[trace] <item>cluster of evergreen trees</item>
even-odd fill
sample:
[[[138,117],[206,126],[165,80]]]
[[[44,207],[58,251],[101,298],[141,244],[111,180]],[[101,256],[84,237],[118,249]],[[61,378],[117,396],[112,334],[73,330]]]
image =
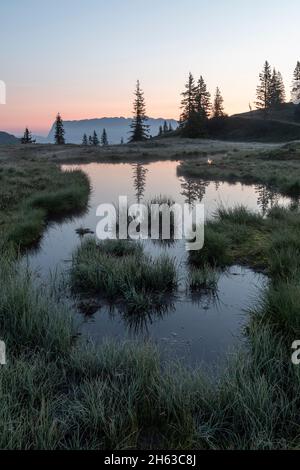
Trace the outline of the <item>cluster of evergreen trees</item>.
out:
[[[215,119],[220,119],[226,116],[223,105],[224,101],[219,88],[217,87],[214,98],[213,103],[211,101],[211,95],[208,90],[205,82],[202,76],[198,79],[197,84],[191,72],[182,94],[181,108],[182,110],[180,117],[179,123],[182,135],[188,137],[201,137],[205,135],[207,130],[207,123],[210,118]]]
[[[95,130],[93,134],[94,135],[87,137],[87,134],[84,134],[82,140],[82,145],[84,146],[91,145],[98,146],[101,144],[102,146],[106,146],[109,144],[107,134],[105,127],[102,132],[102,134],[100,140],[99,139],[97,134]]]
[[[272,69],[268,61],[266,61],[262,71],[259,76],[259,84],[256,91],[257,100],[255,102],[257,109],[261,109],[266,111],[286,102],[286,93],[281,73],[274,68]],[[293,78],[291,96],[291,101],[296,104],[300,104],[300,63],[298,60],[293,74]]]
[[[159,126],[159,131],[158,135],[160,136],[165,135],[173,131],[173,128],[171,123],[168,124],[165,120],[163,126]]]
[[[206,135],[209,120],[219,120],[226,117],[224,109],[224,101],[219,88],[217,87],[213,101],[202,76],[196,81],[190,72],[185,88],[182,93],[181,110],[179,125],[182,135],[188,137],[201,137]],[[266,61],[262,71],[259,76],[259,84],[256,91],[256,108],[267,111],[285,102],[286,98],[285,89],[281,73],[274,68],[272,69],[268,61]],[[133,112],[129,142],[135,142],[144,141],[149,138],[149,127],[147,123],[146,107],[145,103],[144,94],[140,86],[140,82],[137,81],[134,95]],[[299,105],[294,114],[298,113],[300,118],[300,61],[298,61],[293,75],[292,93],[292,102]],[[83,135],[82,145],[107,146],[108,142],[107,132],[104,128],[100,140],[95,130],[92,136]],[[65,132],[61,115],[58,113],[56,117],[55,126],[55,143],[59,145],[65,144]],[[26,144],[35,142],[30,131],[26,128],[22,139],[22,143]],[[163,126],[159,127],[159,135],[164,135],[172,131],[172,126],[165,121]],[[125,143],[122,137],[121,144]]]
[[[260,81],[256,93],[257,98],[255,102],[257,109],[267,110],[275,107],[285,102],[286,95],[285,94],[285,89],[281,73],[274,68],[272,69],[268,61],[266,61],[264,65],[263,69],[259,76]]]

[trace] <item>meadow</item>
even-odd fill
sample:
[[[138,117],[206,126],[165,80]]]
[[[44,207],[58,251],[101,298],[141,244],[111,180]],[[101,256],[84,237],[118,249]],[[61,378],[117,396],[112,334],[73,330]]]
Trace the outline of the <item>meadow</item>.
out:
[[[0,323],[1,335],[7,346],[7,366],[1,368],[0,381],[1,410],[0,415],[0,447],[4,449],[233,449],[283,449],[299,447],[300,371],[291,361],[291,345],[300,332],[298,307],[300,295],[300,214],[297,201],[300,170],[297,145],[258,149],[253,152],[236,145],[226,155],[218,149],[212,157],[213,164],[207,165],[207,149],[196,159],[183,161],[178,171],[215,180],[254,181],[265,184],[295,198],[295,203],[286,208],[273,207],[265,216],[250,211],[242,206],[231,209],[221,208],[206,226],[204,249],[189,255],[190,272],[189,285],[191,289],[213,289],[217,281],[218,273],[233,264],[241,264],[266,273],[270,280],[254,310],[249,311],[249,320],[245,333],[248,345],[230,357],[222,375],[214,380],[199,369],[189,369],[176,362],[163,361],[157,347],[150,343],[120,342],[109,341],[96,346],[77,335],[71,303],[50,284],[41,291],[34,276],[22,263],[22,252],[40,239],[47,224],[56,218],[70,216],[84,210],[88,202],[90,186],[86,176],[79,171],[65,173],[48,157],[18,158],[18,152],[10,159],[3,160],[0,173],[1,185]],[[128,305],[130,314],[134,314],[159,302],[158,291],[162,281],[170,293],[177,283],[176,267],[171,259],[152,260],[143,254],[141,247],[130,242],[98,243],[87,239],[74,254],[69,280],[70,288],[84,294],[98,292]]]

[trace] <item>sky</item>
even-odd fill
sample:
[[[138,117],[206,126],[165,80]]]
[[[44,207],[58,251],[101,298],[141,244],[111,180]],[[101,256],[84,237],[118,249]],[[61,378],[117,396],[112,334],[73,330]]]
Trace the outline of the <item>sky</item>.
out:
[[[282,73],[289,97],[293,70],[300,55],[299,0],[213,0],[153,0],[149,2],[140,0],[7,0],[1,0],[0,55],[0,79],[6,83],[6,105],[0,105],[0,130],[20,134],[27,125],[35,134],[47,135],[56,113],[60,112],[64,120],[117,116],[129,117],[132,113],[132,98],[136,80],[139,79],[145,94],[148,116],[178,119],[181,93],[190,71],[197,78],[202,74],[211,93],[219,86],[223,95],[225,107],[228,114],[247,111],[255,99],[255,92],[259,74],[266,59]]]

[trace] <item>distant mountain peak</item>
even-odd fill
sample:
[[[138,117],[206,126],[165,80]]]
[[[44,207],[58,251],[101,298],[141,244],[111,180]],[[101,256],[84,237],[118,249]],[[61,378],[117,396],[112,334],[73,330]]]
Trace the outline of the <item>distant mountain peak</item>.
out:
[[[95,130],[100,137],[105,127],[108,137],[109,143],[118,145],[123,137],[125,143],[128,140],[132,118],[127,118],[122,116],[120,117],[113,117],[91,118],[76,120],[64,120],[65,136],[67,143],[71,143],[80,144],[82,141],[83,134],[92,135]],[[165,120],[169,124],[171,124],[174,129],[178,126],[178,122],[174,119],[154,118],[149,117],[147,123],[149,126],[149,131],[152,136],[156,136],[159,131],[159,127],[163,125]],[[48,142],[54,142],[54,136],[55,122],[52,126],[47,138],[46,138]]]

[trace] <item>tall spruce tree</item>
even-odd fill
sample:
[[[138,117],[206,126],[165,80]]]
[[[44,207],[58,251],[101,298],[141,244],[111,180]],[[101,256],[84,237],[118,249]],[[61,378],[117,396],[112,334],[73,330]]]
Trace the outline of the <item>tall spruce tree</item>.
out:
[[[161,124],[159,127],[159,129],[158,136],[162,136],[163,134],[163,128]]]
[[[93,145],[93,138],[90,134],[88,141],[89,143],[89,145]]]
[[[213,106],[213,114],[212,112],[213,118],[221,118],[225,116],[224,107],[223,102],[224,104],[224,101],[219,88],[218,86],[216,89],[216,91]]]
[[[94,130],[92,139],[92,143],[94,146],[98,146],[100,142],[99,141],[98,136],[95,130]]]
[[[135,97],[133,107],[134,116],[131,125],[131,136],[128,142],[133,142],[144,141],[149,138],[149,127],[146,123],[147,119],[146,112],[146,108],[144,96],[143,92],[140,87],[140,83],[138,79],[136,86],[135,93]]]
[[[32,144],[36,142],[36,141],[37,140],[33,139],[31,131],[26,127],[24,133],[22,140],[21,138],[21,143],[24,144]]]
[[[285,102],[285,90],[283,81],[281,73],[276,71],[274,67],[270,83],[270,107],[275,107]]]
[[[201,114],[202,114],[204,118],[208,119],[210,115],[211,111],[211,96],[207,89],[207,87],[204,80],[202,76],[201,75],[198,81],[195,93],[195,101],[196,111]]]
[[[197,87],[195,83],[193,75],[190,72],[189,76],[188,81],[185,86],[185,91],[181,94],[182,96],[181,107],[182,111],[180,117],[179,123],[181,130],[181,135],[185,137],[194,138],[201,137],[206,134],[206,120],[205,116],[203,112],[198,112],[197,109],[196,99],[197,93]]]
[[[106,130],[104,127],[101,137],[101,145],[103,146],[107,146],[108,144],[108,139]]]
[[[297,61],[296,67],[293,74],[292,96],[292,100],[295,104],[299,104],[300,102],[300,61]]]
[[[64,138],[65,132],[63,122],[63,121],[59,112],[56,117],[55,128],[55,142],[57,145],[61,145],[65,144],[65,136]]]
[[[195,102],[196,90],[195,82],[192,73],[189,73],[188,81],[185,86],[185,91],[181,92],[182,97],[181,106],[182,111],[180,117],[180,127],[185,127],[188,122],[192,117],[195,112],[196,104]]]
[[[264,65],[263,71],[260,73],[259,78],[260,82],[257,88],[256,92],[257,98],[256,105],[257,109],[267,110],[270,108],[272,100],[271,91],[271,86],[272,76],[270,64],[266,61]]]
[[[83,146],[87,146],[88,144],[87,134],[86,136],[85,132],[82,139],[82,144]]]

